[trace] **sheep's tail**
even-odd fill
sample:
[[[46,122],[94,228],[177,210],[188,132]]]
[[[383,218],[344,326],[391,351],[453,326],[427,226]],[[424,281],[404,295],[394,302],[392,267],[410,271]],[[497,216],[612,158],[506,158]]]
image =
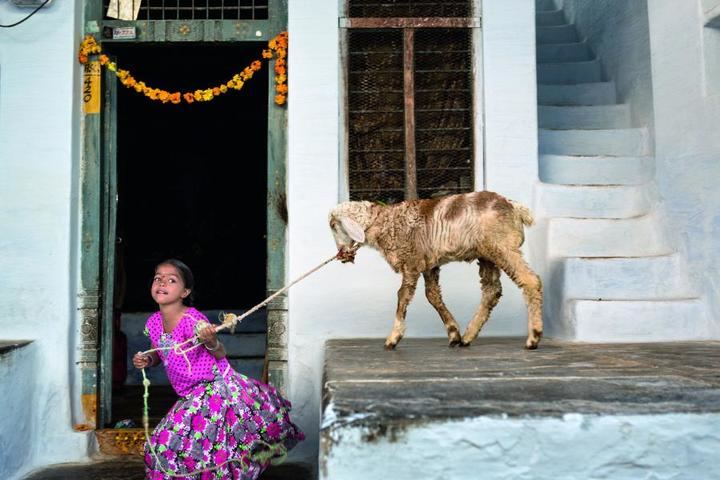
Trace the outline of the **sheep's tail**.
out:
[[[514,201],[509,201],[512,205],[516,215],[521,220],[524,225],[529,226],[533,225],[535,221],[531,211],[523,205],[519,203]]]

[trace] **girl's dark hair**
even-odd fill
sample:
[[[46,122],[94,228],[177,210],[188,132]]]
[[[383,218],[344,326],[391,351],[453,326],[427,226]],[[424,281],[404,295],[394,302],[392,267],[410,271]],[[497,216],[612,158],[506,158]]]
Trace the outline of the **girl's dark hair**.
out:
[[[157,264],[155,269],[162,265],[172,265],[177,269],[181,277],[186,288],[190,290],[189,295],[183,299],[183,304],[187,306],[193,306],[194,296],[194,277],[192,272],[188,266],[183,262],[177,259],[171,258],[172,259],[167,259]]]

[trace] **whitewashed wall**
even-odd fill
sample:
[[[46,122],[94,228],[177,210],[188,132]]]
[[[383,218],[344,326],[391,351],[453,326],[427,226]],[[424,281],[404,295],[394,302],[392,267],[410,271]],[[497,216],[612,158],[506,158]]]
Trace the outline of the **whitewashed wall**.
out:
[[[638,127],[647,126],[652,133],[653,125],[652,90],[647,5],[645,0],[628,1],[624,0],[561,0],[561,5],[569,22],[576,24],[581,39],[586,39],[591,48],[600,58],[605,77],[615,82],[619,102],[630,104],[632,124]]]
[[[336,252],[327,224],[327,213],[339,200],[339,173],[341,88],[338,16],[338,0],[313,0],[289,3],[289,28],[291,41],[290,70],[288,189],[289,221],[288,278],[296,278]],[[333,263],[292,289],[289,295],[289,329],[290,397],[294,404],[294,417],[308,434],[308,440],[295,451],[294,456],[312,461],[316,459],[324,341],[329,338],[356,337],[378,337],[378,355],[385,355],[382,339],[390,332],[399,279],[375,251],[360,250],[354,265]],[[537,176],[537,125],[536,116],[534,0],[486,0],[483,4],[483,28],[486,118],[486,167],[488,188],[530,205]],[[447,303],[462,325],[466,324],[479,302],[480,292],[476,266],[465,264],[445,267],[440,277]],[[483,334],[522,335],[526,334],[526,317],[522,298],[515,287],[505,284],[505,294]],[[445,336],[442,323],[424,298],[422,279],[415,300],[409,307],[407,336]]]
[[[720,78],[705,77],[705,49],[713,46],[704,44],[703,35],[708,14],[720,15],[720,3],[715,0],[691,0],[679,2],[674,0],[649,0],[648,5],[652,57],[652,83],[654,103],[657,182],[665,201],[673,231],[677,232],[689,258],[694,282],[710,303],[709,314],[714,317],[717,335],[720,339],[720,295],[720,243],[717,238],[720,231],[720,190],[717,183],[720,176]]]
[[[35,339],[27,353],[13,353],[36,368],[21,368],[22,380],[13,373],[0,375],[0,395],[10,397],[34,416],[23,434],[26,438],[12,447],[27,451],[26,457],[13,450],[0,450],[0,478],[11,478],[40,464],[73,460],[87,456],[89,435],[73,432],[71,425],[69,384],[71,373],[71,351],[75,334],[70,322],[74,309],[75,258],[71,253],[75,240],[72,226],[77,205],[77,171],[79,67],[76,58],[80,1],[54,1],[23,24],[0,32],[0,287],[0,335],[4,339]],[[0,17],[4,25],[26,16],[32,10],[15,8],[11,2],[0,2]],[[4,418],[0,423],[0,436],[17,436],[16,423],[7,420],[8,410],[3,409]],[[21,457],[23,462],[5,461],[4,455]],[[0,368],[14,368],[2,364]]]

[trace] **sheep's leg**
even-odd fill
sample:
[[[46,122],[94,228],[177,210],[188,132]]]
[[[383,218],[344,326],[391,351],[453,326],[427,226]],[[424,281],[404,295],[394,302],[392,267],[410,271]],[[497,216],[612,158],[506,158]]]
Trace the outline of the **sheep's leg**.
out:
[[[468,346],[478,335],[484,325],[487,321],[493,309],[499,301],[502,295],[502,287],[500,279],[500,271],[498,267],[491,262],[483,259],[478,260],[480,279],[481,279],[482,295],[481,303],[463,335],[461,346]]]
[[[385,344],[385,349],[394,349],[398,342],[403,338],[405,331],[405,319],[408,306],[414,295],[417,282],[419,277],[419,273],[412,273],[403,271],[402,276],[402,283],[398,293],[398,300],[396,314],[393,327],[391,334],[387,338]]]
[[[540,278],[527,264],[519,251],[507,251],[503,257],[498,259],[498,264],[508,275],[518,287],[522,289],[523,294],[528,310],[528,337],[525,346],[528,349],[536,349],[541,339],[543,330],[542,309],[543,300],[542,283]]]
[[[452,347],[459,344],[461,340],[458,324],[444,303],[441,295],[441,291],[439,283],[439,278],[440,268],[436,267],[423,273],[425,284],[425,294],[429,302],[436,310],[440,316],[446,328],[449,340],[449,346]]]

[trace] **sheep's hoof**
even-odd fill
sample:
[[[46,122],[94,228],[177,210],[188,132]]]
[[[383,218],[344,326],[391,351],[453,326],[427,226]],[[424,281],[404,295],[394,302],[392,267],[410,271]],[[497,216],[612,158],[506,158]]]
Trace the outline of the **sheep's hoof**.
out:
[[[386,342],[384,346],[385,349],[389,351],[394,350],[397,344],[398,343],[392,343]]]
[[[467,342],[463,340],[459,344],[460,347],[468,347],[470,346],[472,342]]]
[[[458,338],[454,338],[449,340],[449,345],[448,343],[449,348],[453,348],[459,345],[461,345],[462,341]]]
[[[538,348],[539,341],[535,341],[527,340],[526,344],[525,345],[525,349],[530,350],[534,350]]]

